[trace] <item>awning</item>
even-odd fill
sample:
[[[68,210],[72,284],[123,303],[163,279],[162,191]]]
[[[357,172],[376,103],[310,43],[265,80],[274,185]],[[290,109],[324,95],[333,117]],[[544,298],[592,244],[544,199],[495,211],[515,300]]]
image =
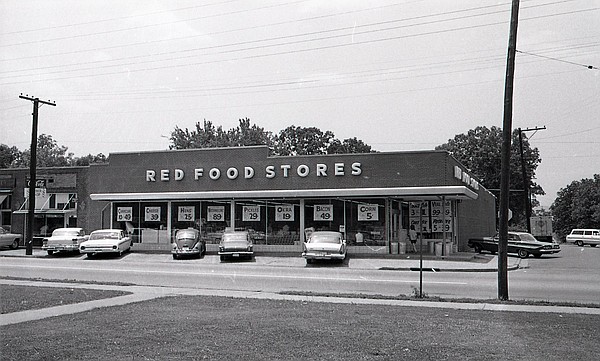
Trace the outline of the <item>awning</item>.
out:
[[[478,198],[478,193],[464,186],[435,186],[433,187],[399,187],[377,188],[352,188],[328,189],[282,190],[236,191],[180,192],[131,193],[98,193],[89,195],[92,200],[103,201],[135,201],[168,200],[213,199],[250,199],[273,198],[302,198],[325,197],[396,197],[405,199],[424,200],[439,200],[442,196],[449,200],[456,199],[469,200]]]

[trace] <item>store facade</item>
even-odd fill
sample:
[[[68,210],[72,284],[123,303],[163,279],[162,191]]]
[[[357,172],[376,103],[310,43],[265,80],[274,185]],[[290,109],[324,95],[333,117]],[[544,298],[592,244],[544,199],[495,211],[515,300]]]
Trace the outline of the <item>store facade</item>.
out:
[[[273,157],[266,146],[202,149],[111,154],[109,164],[87,166],[76,184],[85,188],[78,190],[76,198],[77,224],[88,232],[102,228],[120,228],[132,233],[135,242],[134,250],[169,250],[171,240],[177,230],[192,227],[199,229],[210,251],[215,249],[222,233],[228,229],[247,230],[253,235],[256,252],[300,252],[306,230],[336,230],[345,234],[351,253],[369,253],[384,254],[401,252],[411,224],[422,231],[431,252],[436,241],[446,239],[449,245],[448,251],[467,250],[466,242],[469,237],[492,234],[496,229],[495,198],[472,177],[465,168],[448,153],[443,151],[400,152],[314,156]]]

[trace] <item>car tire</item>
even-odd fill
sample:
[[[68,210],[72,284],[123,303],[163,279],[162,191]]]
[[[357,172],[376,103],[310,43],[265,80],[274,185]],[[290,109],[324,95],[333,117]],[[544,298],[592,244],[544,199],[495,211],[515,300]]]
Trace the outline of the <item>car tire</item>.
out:
[[[178,259],[178,255],[177,254],[173,254],[172,257],[175,261],[176,260]]]
[[[54,251],[50,250],[49,251],[48,249],[47,254],[51,256],[52,254],[53,256]]]
[[[220,257],[220,261],[222,262],[226,260],[225,256],[221,255]]]
[[[480,253],[482,253],[482,247],[479,245],[475,245],[474,249],[476,253],[482,254]]]
[[[591,247],[595,247],[598,245],[594,244],[590,244]]]
[[[584,245],[583,241],[579,240],[575,242],[576,245],[580,247],[583,247]]]
[[[313,260],[311,259],[306,259],[306,263],[308,264],[312,264],[313,262]]]
[[[542,254],[534,254],[534,257],[537,258],[541,258]]]
[[[94,254],[92,253],[87,253],[87,258],[91,259],[94,258]]]
[[[15,239],[11,245],[10,248],[13,249],[17,249],[19,245],[19,240],[17,239]]]
[[[528,251],[523,249],[519,249],[518,252],[518,256],[523,259],[527,258],[529,257],[529,253]]]

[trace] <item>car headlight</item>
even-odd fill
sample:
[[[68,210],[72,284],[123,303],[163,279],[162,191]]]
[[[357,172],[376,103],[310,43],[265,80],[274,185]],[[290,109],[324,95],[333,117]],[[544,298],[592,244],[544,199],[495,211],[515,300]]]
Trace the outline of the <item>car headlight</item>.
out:
[[[86,247],[82,245],[80,248],[81,250],[85,250]]]

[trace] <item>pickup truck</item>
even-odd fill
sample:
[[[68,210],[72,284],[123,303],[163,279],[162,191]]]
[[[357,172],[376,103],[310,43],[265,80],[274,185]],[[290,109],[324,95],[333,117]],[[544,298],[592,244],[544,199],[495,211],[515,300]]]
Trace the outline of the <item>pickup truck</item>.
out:
[[[507,253],[517,254],[521,258],[527,258],[531,253],[534,257],[538,258],[545,254],[552,254],[560,252],[560,245],[556,243],[539,242],[532,234],[524,232],[508,232],[508,236]],[[498,252],[499,235],[497,233],[494,237],[472,238],[468,240],[468,245],[477,252],[487,251],[493,254]]]

